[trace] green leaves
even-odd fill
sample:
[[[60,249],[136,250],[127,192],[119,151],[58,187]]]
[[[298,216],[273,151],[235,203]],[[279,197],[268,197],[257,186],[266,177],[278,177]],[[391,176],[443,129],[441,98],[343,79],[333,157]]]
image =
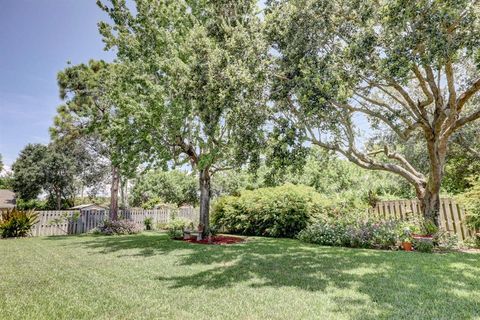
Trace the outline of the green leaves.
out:
[[[110,16],[114,22],[111,26],[102,23],[100,28],[107,44],[118,49],[118,70],[111,85],[110,95],[118,109],[117,115],[135,129],[128,133],[133,139],[133,145],[142,145],[142,153],[134,147],[129,153],[144,154],[143,161],[156,161],[164,164],[172,160],[179,161],[186,155],[194,167],[203,168],[236,166],[254,159],[248,151],[259,148],[263,142],[262,126],[266,119],[265,96],[266,62],[267,48],[261,32],[262,25],[255,13],[255,1],[247,0],[228,2],[163,1],[153,4],[148,1],[137,0],[135,15],[125,6],[115,1],[101,6]]]

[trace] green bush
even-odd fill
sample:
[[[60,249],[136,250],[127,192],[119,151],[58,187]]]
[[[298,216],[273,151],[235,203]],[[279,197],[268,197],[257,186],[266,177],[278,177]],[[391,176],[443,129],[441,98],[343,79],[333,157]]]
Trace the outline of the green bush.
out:
[[[130,220],[105,220],[103,224],[93,230],[92,233],[96,234],[113,235],[123,235],[140,233],[142,231],[140,227],[134,222]]]
[[[461,204],[465,206],[467,217],[467,223],[469,227],[475,230],[480,230],[480,178],[473,179],[473,177],[470,181],[472,187],[464,193],[458,196],[457,199]]]
[[[48,210],[48,205],[46,200],[41,200],[33,199],[26,201],[20,198],[16,200],[16,207],[20,210]]]
[[[324,198],[311,187],[300,185],[287,184],[279,187],[261,188],[252,191],[246,190],[241,192],[241,196],[227,196],[218,199],[213,207],[212,214],[212,223],[224,228],[230,232],[248,235],[279,237],[294,237],[298,232],[317,219],[330,215],[336,215],[345,210],[345,208],[337,207],[332,202]]]
[[[153,218],[151,217],[146,217],[144,220],[145,231],[146,230],[153,230]]]
[[[429,253],[433,252],[434,246],[432,239],[414,239],[413,244],[414,249],[420,252],[427,253]]]
[[[8,209],[0,211],[0,233],[2,238],[15,237],[24,237],[29,235],[33,227],[37,221],[38,214],[33,211],[22,211],[15,209]]]
[[[193,223],[191,220],[183,218],[176,218],[172,220],[166,225],[166,227],[168,235],[171,239],[175,239],[182,238],[184,229],[188,228],[193,229]]]
[[[300,232],[297,237],[300,241],[330,246],[339,246],[365,248],[376,248],[387,249],[395,246],[399,238],[399,222],[391,220],[385,221],[363,220],[356,220],[346,217],[343,218],[338,217],[334,218],[329,218],[323,221],[319,221],[309,226]]]

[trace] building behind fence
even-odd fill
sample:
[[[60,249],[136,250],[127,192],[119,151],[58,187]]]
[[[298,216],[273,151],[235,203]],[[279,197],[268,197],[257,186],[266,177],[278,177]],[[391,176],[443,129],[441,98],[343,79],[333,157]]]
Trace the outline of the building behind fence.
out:
[[[109,217],[109,210],[62,210],[60,211],[38,211],[38,220],[32,231],[32,236],[66,235],[86,233],[97,227],[105,220]],[[148,210],[140,209],[130,209],[120,211],[120,217],[133,221],[143,227],[145,218],[152,218],[154,226],[160,223],[167,223],[174,218],[185,218],[198,223],[198,210],[190,206],[184,206],[179,208],[175,208],[170,206],[163,206],[157,209]]]
[[[456,234],[459,240],[462,241],[473,236],[474,231],[467,227],[465,210],[451,198],[441,199],[440,216],[440,221],[439,221],[441,229],[450,233]],[[379,218],[392,219],[406,219],[413,215],[422,215],[420,208],[420,204],[418,200],[395,200],[391,201],[379,201],[374,208],[370,210],[370,213]]]

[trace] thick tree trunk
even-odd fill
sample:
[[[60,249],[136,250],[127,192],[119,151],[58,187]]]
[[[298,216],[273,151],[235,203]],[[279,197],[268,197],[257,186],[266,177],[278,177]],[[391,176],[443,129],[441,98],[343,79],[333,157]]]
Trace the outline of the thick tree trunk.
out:
[[[440,201],[440,196],[439,192],[433,193],[427,189],[424,196],[420,200],[420,207],[423,213],[424,217],[427,221],[435,222],[435,225],[439,226]]]
[[[114,166],[112,166],[112,175],[111,192],[110,196],[111,200],[110,207],[110,219],[113,220],[117,220],[118,218],[118,199],[119,185],[120,177],[118,168]]]
[[[429,157],[430,167],[429,177],[425,187],[419,198],[421,204],[420,206],[426,220],[435,223],[435,225],[439,226],[440,208],[440,195],[441,185],[444,173],[444,169],[447,150],[446,140],[438,140],[432,139],[427,141],[427,145]]]
[[[208,169],[201,170],[199,175],[200,193],[200,223],[203,227],[203,235],[205,236],[207,231],[209,228],[209,216],[210,204],[211,182],[211,178]]]

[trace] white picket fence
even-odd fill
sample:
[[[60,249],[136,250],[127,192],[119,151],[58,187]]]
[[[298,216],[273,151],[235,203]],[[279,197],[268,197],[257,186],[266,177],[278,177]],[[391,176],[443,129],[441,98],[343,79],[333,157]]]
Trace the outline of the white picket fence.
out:
[[[109,210],[61,210],[59,211],[38,211],[38,220],[32,230],[32,236],[68,235],[86,233],[100,225],[105,220],[109,218]],[[160,223],[167,223],[176,217],[180,217],[189,219],[195,222],[199,221],[198,210],[190,206],[184,206],[177,209],[169,206],[163,206],[159,208],[151,210],[137,209],[129,209],[124,211],[120,211],[120,217],[126,219],[133,221],[140,226],[144,226],[144,220],[148,217],[152,218],[154,226]]]

